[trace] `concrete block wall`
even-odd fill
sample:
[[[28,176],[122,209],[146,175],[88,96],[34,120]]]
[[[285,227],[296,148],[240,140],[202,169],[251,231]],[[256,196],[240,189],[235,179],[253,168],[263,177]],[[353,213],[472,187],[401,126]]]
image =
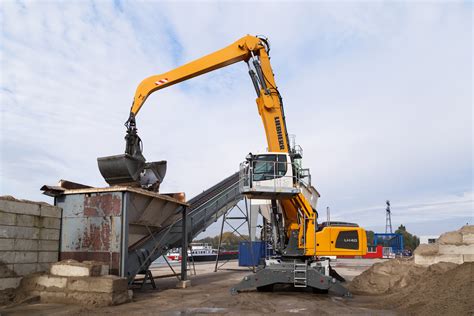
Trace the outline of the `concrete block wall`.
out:
[[[17,287],[24,276],[34,272],[44,271],[48,271],[51,263],[58,262],[60,229],[61,225],[61,209],[43,202],[37,202],[18,200],[9,196],[0,196],[0,290]]]
[[[450,262],[458,264],[461,264],[465,262],[474,262],[474,225],[466,225],[459,230],[442,234],[435,244],[427,244],[421,245],[415,250],[414,255],[415,263],[422,265],[431,265],[440,262]]]

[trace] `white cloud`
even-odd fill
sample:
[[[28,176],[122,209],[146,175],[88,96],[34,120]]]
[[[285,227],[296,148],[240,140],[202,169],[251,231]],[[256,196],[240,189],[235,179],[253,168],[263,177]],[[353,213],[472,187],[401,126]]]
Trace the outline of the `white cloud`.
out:
[[[284,100],[289,128],[305,150],[305,166],[312,168],[314,184],[322,194],[320,207],[331,206],[334,216],[340,215],[365,225],[375,225],[370,208],[391,198],[393,205],[428,203],[430,207],[405,207],[397,221],[433,220],[466,215],[470,205],[453,197],[472,193],[472,7],[461,3],[405,3],[375,4],[314,2],[248,3],[124,2],[119,10],[110,2],[22,2],[4,1],[1,6],[2,24],[0,51],[1,69],[0,89],[1,103],[1,171],[0,193],[31,199],[47,199],[39,194],[39,186],[63,178],[98,186],[104,185],[96,166],[96,157],[123,151],[124,122],[137,84],[145,77],[163,72],[229,44],[246,34],[266,34],[270,39],[273,68]],[[169,167],[163,190],[185,191],[192,196],[235,171],[245,154],[265,147],[264,135],[254,102],[255,96],[245,65],[241,63],[159,92],[149,98],[137,120],[148,160],[167,159]]]

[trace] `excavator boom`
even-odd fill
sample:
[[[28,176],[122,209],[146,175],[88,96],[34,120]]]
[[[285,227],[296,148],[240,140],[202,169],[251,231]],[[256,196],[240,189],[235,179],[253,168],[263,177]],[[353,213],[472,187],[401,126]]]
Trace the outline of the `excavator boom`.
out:
[[[143,179],[156,178],[158,182],[162,181],[167,165],[163,162],[155,163],[146,163],[142,153],[141,142],[137,134],[135,117],[139,112],[147,98],[154,92],[203,74],[242,61],[247,63],[251,79],[257,95],[256,101],[259,114],[264,126],[269,152],[291,154],[282,100],[275,81],[269,55],[269,44],[265,38],[247,35],[227,47],[188,63],[168,72],[146,78],[139,85],[136,91],[126,125],[127,129],[125,154],[98,159],[99,168],[106,181],[111,185],[123,183],[144,183]],[[326,255],[332,251],[330,244],[331,228],[326,229],[325,233],[319,233],[324,243],[316,242],[317,226],[317,214],[306,197],[301,192],[288,199],[282,199],[280,203],[284,219],[286,236],[295,251],[291,255],[309,257],[316,256],[318,251]],[[153,188],[159,187],[149,183],[147,184]]]
[[[268,56],[268,42],[263,38],[247,35],[227,47],[205,56],[165,73],[146,78],[137,87],[131,108],[129,118],[125,124],[127,129],[125,154],[99,158],[98,163],[100,171],[107,183],[111,185],[124,184],[130,185],[135,183],[139,185],[141,181],[141,174],[146,166],[141,147],[141,141],[137,134],[135,118],[149,95],[159,90],[192,78],[244,60],[249,66],[249,72],[258,96],[257,101],[258,109],[264,125],[268,142],[269,151],[287,152],[289,147],[285,120],[281,103],[281,99],[277,90]],[[166,164],[161,161],[159,174],[164,174],[166,170]],[[157,172],[148,171],[148,173],[157,174]],[[162,180],[162,176],[155,177]],[[252,64],[248,62],[253,59]]]
[[[139,112],[149,95],[159,90],[198,76],[230,65],[242,61],[248,61],[253,53],[258,54],[263,47],[259,38],[249,35],[242,38],[230,45],[220,50],[195,60],[163,74],[150,76],[142,81],[137,87],[131,109],[131,113],[135,116]]]

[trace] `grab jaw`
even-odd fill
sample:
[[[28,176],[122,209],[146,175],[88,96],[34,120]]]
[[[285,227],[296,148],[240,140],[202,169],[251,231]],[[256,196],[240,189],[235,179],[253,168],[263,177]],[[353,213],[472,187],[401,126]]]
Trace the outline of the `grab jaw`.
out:
[[[137,133],[135,120],[132,113],[126,124],[127,128],[127,133],[125,137],[126,145],[125,154],[97,158],[99,170],[105,181],[111,186],[118,185],[122,185],[138,187],[157,192],[165,176],[167,167],[166,161],[160,161],[147,163],[145,158],[142,153],[142,143]]]

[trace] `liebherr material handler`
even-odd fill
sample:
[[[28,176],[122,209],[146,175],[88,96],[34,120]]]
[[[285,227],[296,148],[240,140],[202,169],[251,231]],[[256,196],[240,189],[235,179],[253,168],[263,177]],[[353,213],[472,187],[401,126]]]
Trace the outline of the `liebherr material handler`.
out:
[[[332,276],[329,261],[323,257],[339,255],[365,255],[367,247],[365,230],[354,224],[318,224],[316,206],[312,201],[317,199],[317,192],[308,181],[308,169],[301,169],[301,153],[296,146],[290,146],[282,100],[275,81],[269,58],[269,44],[266,38],[247,35],[229,46],[165,73],[146,78],[139,84],[134,97],[129,117],[125,124],[127,129],[125,154],[114,156],[98,158],[99,168],[106,181],[111,185],[128,183],[140,185],[145,188],[157,191],[166,171],[165,161],[147,163],[142,153],[141,141],[137,134],[136,117],[149,95],[156,91],[209,72],[242,61],[247,63],[248,71],[257,95],[256,101],[259,115],[262,119],[268,145],[268,152],[248,155],[241,167],[240,187],[243,194],[252,199],[265,199],[271,201],[272,221],[277,237],[273,244],[276,253],[275,257],[265,260],[255,273],[246,277],[231,290],[235,293],[245,289],[256,288],[264,291],[271,290],[275,284],[290,284],[296,287],[310,287],[316,290],[330,290],[343,295],[348,294],[347,290]]]

